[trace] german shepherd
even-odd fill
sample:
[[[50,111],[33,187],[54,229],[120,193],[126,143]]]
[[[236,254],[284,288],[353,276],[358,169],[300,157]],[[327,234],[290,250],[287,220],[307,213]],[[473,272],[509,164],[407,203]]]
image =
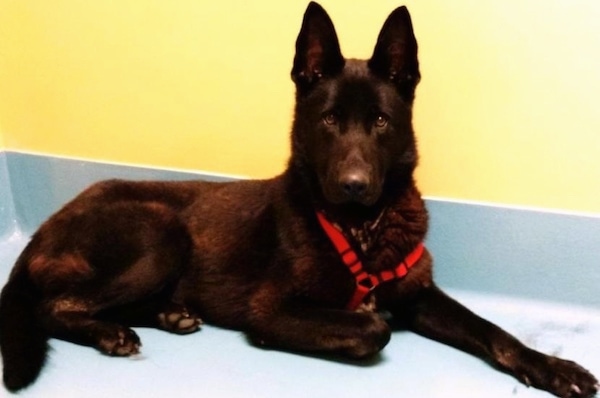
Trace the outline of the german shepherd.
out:
[[[578,364],[534,351],[495,325],[479,317],[443,293],[432,281],[432,257],[422,244],[428,228],[428,214],[412,177],[418,159],[411,119],[415,88],[420,79],[416,42],[409,13],[404,6],[392,12],[382,27],[372,57],[367,61],[343,58],[331,19],[320,5],[311,2],[304,15],[291,74],[296,87],[295,116],[291,134],[292,152],[286,171],[272,179],[223,183],[197,182],[133,182],[114,180],[94,184],[48,219],[39,229],[19,257],[0,298],[0,345],[4,363],[4,385],[13,392],[32,384],[44,366],[49,336],[93,347],[108,355],[128,356],[139,352],[140,340],[130,326],[156,327],[179,335],[197,331],[202,321],[245,332],[251,342],[258,346],[360,359],[375,356],[390,340],[392,327],[402,327],[476,355],[525,383],[564,397],[592,397],[599,387],[596,378]]]

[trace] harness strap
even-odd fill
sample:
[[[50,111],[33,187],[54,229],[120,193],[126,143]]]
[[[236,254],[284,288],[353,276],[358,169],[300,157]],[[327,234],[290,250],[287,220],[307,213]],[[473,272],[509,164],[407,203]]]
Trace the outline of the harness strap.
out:
[[[322,212],[317,212],[317,217],[324,231],[340,255],[342,260],[355,278],[356,283],[356,287],[352,297],[347,306],[348,309],[355,310],[363,301],[368,294],[380,284],[395,279],[400,279],[407,275],[409,269],[416,264],[423,254],[424,250],[424,246],[422,242],[418,244],[412,252],[392,270],[385,270],[377,274],[371,274],[365,271],[361,262],[356,253],[351,247],[348,241],[344,236],[325,216]]]

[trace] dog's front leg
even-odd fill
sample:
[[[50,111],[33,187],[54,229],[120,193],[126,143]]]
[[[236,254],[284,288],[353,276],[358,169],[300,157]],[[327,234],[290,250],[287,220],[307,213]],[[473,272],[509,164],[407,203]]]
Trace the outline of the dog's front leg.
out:
[[[391,331],[389,325],[376,313],[359,313],[345,310],[323,308],[294,299],[286,299],[276,296],[278,292],[274,289],[270,292],[268,288],[260,292],[251,302],[246,331],[251,341],[258,346],[271,347],[285,350],[335,354],[354,359],[361,359],[371,357],[380,351],[390,341]]]
[[[524,383],[550,392],[561,397],[593,397],[599,385],[595,377],[576,363],[540,353],[527,347],[515,338],[497,326],[481,318],[445,294],[436,285],[422,290],[408,305],[393,311],[395,315],[400,316],[410,329],[422,335],[474,354],[516,377]]]

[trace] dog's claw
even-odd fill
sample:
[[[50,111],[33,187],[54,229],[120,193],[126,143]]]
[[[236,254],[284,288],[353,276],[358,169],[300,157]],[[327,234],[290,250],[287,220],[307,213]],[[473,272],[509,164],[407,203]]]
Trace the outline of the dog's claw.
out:
[[[576,384],[571,384],[570,388],[571,392],[573,392],[577,394],[578,395],[580,395],[582,391],[581,390]]]

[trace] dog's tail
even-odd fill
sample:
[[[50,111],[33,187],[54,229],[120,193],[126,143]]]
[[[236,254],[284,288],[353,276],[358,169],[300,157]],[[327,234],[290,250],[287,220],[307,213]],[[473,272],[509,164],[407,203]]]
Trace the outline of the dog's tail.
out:
[[[23,265],[25,255],[20,257],[7,284],[0,295],[0,350],[3,362],[3,380],[7,389],[14,392],[27,386],[35,380],[43,367],[48,349],[48,336],[41,324],[37,314],[37,310],[40,299],[39,293],[28,275],[27,268]]]

